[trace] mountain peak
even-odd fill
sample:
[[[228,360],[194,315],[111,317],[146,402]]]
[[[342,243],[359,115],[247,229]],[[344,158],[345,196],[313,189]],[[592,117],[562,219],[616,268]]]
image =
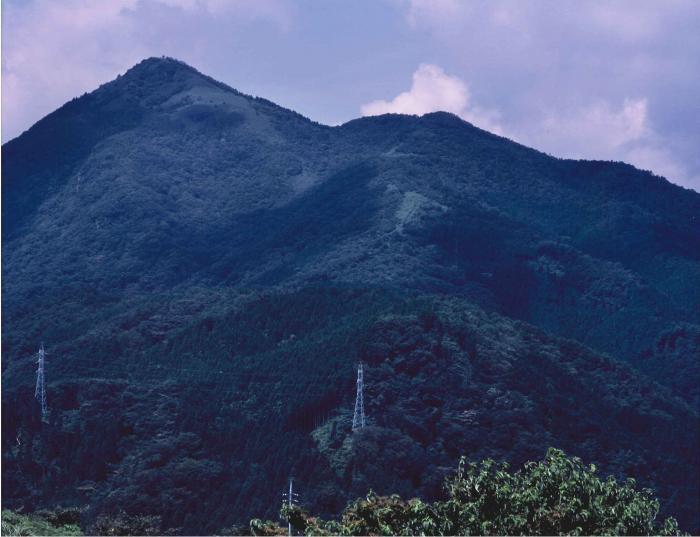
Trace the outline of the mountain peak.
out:
[[[159,77],[165,75],[173,76],[179,73],[195,74],[204,78],[205,76],[197,71],[195,68],[180,60],[170,57],[162,56],[160,57],[149,57],[142,60],[127,70],[123,76],[134,76],[143,77],[154,76]]]
[[[141,97],[165,96],[172,95],[181,91],[195,87],[215,87],[222,90],[239,94],[236,90],[200,72],[195,68],[180,60],[174,58],[162,56],[163,57],[150,57],[143,60],[129,69],[122,75],[108,85],[114,84],[118,88]]]

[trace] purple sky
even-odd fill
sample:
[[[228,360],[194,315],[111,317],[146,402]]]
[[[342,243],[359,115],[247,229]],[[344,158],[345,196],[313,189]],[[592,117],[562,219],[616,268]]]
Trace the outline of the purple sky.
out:
[[[481,127],[558,156],[622,160],[664,176],[677,184],[700,190],[700,0],[537,1],[515,0],[359,0],[2,0],[2,141],[7,141],[68,100],[112,79],[146,56],[174,56],[244,92],[265,97],[323,123],[337,124],[361,115],[397,112],[420,114],[436,110],[448,110]]]

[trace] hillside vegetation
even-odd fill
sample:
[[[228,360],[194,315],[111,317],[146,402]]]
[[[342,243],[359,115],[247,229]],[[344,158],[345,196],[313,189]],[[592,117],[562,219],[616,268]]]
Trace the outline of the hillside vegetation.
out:
[[[200,534],[247,523],[252,516],[271,517],[291,474],[311,511],[328,518],[368,491],[437,500],[444,477],[463,454],[472,462],[491,458],[518,466],[556,446],[616,477],[634,476],[658,495],[662,514],[674,514],[683,530],[700,532],[700,195],[622,163],[560,160],[480,130],[448,113],[362,118],[337,127],[319,125],[263,99],[246,96],[175,60],[150,58],[95,91],[72,100],[2,147],[2,458],[3,508],[30,511],[58,506],[84,508],[83,523],[91,528],[101,516],[121,527],[156,519],[159,531]],[[49,413],[43,423],[34,397],[35,353],[44,342]],[[351,433],[356,367],[364,362],[367,428]]]

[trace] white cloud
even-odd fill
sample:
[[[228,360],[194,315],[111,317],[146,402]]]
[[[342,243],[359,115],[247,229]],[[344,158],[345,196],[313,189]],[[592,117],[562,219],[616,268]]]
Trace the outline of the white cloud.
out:
[[[521,137],[538,146],[550,148],[558,155],[582,158],[597,154],[599,158],[611,157],[615,151],[625,145],[649,136],[651,132],[648,122],[647,103],[646,98],[628,99],[623,100],[622,106],[618,109],[611,107],[609,103],[602,101],[565,113],[560,110],[549,110],[542,119],[521,128]]]
[[[439,22],[464,12],[469,7],[467,3],[456,0],[410,0],[407,2],[406,17],[409,23],[413,26],[418,26],[425,22],[426,17],[432,18],[432,22]]]
[[[274,20],[284,27],[288,25],[288,9],[282,0],[149,0],[153,2],[161,3],[170,7],[179,8],[189,12],[205,12],[217,16],[233,14],[250,20],[258,18],[268,18]]]
[[[657,144],[643,144],[632,148],[628,151],[624,160],[632,164],[641,169],[647,170],[700,192],[700,176],[693,176],[686,167],[665,148]]]
[[[671,0],[663,3],[653,0],[588,1],[524,2],[517,0],[476,0],[465,2],[454,0],[396,0],[408,26],[417,33],[431,34],[438,49],[436,53],[455,76],[468,71],[470,83],[479,88],[480,105],[500,111],[500,124],[506,135],[528,145],[555,155],[579,158],[623,160],[652,171],[674,182],[699,190],[700,162],[696,154],[700,138],[697,95],[700,90],[700,3],[694,0]]]
[[[145,57],[171,55],[190,61],[206,57],[217,44],[207,32],[213,20],[224,21],[231,26],[238,21],[247,22],[264,19],[284,28],[288,23],[289,12],[283,0],[63,0],[24,0],[20,2],[3,1],[2,94],[3,140],[10,139],[65,102],[112,79]],[[209,49],[201,44],[211,41]],[[185,40],[181,32],[188,32]]]
[[[669,25],[674,25],[697,8],[695,0],[670,0],[663,4],[655,0],[641,0],[610,2],[606,0],[590,0],[583,3],[578,0],[560,0],[556,3],[538,2],[525,2],[518,0],[394,0],[403,6],[406,21],[413,27],[431,27],[439,31],[464,29],[465,24],[479,24],[490,23],[527,30],[533,27],[553,26],[553,21],[578,34],[599,32],[617,40],[634,41],[666,37],[665,33]],[[562,37],[556,33],[540,37],[545,39]]]
[[[421,115],[431,112],[444,111],[453,113],[481,128],[485,129],[498,134],[502,134],[502,130],[497,121],[499,115],[494,111],[483,110],[472,103],[468,85],[460,78],[448,75],[438,66],[430,64],[421,64],[413,74],[411,88],[407,91],[401,93],[390,101],[382,100],[376,100],[361,106],[361,112],[363,116],[369,116],[390,113]]]
[[[28,126],[28,117],[36,120],[69,99],[92,88],[117,74],[124,63],[137,59],[140,51],[134,40],[131,25],[123,13],[136,5],[136,0],[117,0],[101,3],[74,0],[61,3],[42,0],[20,4],[4,4],[3,23],[4,40],[2,70],[3,99],[2,108],[4,138],[15,135]],[[122,42],[122,47],[109,50],[109,42]]]
[[[649,118],[647,98],[626,98],[617,109],[606,102],[597,102],[566,113],[550,109],[542,119],[519,127],[511,126],[516,138],[524,143],[560,157],[583,159],[625,161],[641,169],[649,170],[670,180],[698,189],[700,183],[669,149],[667,141],[655,131]]]
[[[390,100],[376,100],[361,106],[362,116],[369,116],[390,113],[421,115],[436,111],[451,112],[481,128],[510,138],[553,155],[564,158],[624,161],[695,189],[700,188],[700,178],[694,177],[678,159],[665,146],[665,141],[654,129],[650,121],[647,97],[625,98],[616,106],[601,100],[565,110],[544,104],[526,116],[528,120],[523,122],[509,121],[496,111],[483,109],[473,104],[467,83],[458,77],[446,74],[441,67],[430,64],[421,64],[413,74],[411,87]]]

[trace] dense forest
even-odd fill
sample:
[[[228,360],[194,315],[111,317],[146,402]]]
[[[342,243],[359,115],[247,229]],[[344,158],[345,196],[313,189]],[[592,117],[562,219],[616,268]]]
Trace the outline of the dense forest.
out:
[[[173,59],[149,59],[93,92],[69,102],[2,147],[2,334],[2,508],[21,512],[78,512],[81,528],[113,523],[166,533],[207,534],[277,516],[280,496],[292,476],[306,508],[324,518],[339,517],[347,503],[369,492],[440,502],[444,481],[460,459],[506,461],[514,467],[543,458],[551,446],[596,465],[602,475],[633,476],[659,498],[661,516],[675,515],[682,530],[700,532],[700,195],[622,163],[559,160],[478,129],[450,114],[362,118],[337,127],[324,127],[265,100],[246,96]],[[35,394],[36,351],[45,343],[48,414],[43,420]],[[356,368],[363,362],[366,427],[352,431]]]

